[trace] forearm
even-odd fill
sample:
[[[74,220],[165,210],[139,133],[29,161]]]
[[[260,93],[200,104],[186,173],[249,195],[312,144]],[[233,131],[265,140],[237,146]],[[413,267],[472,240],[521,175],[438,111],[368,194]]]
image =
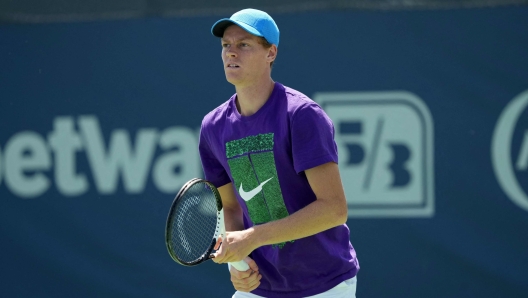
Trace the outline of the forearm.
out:
[[[255,249],[264,245],[275,244],[298,239],[310,236],[342,224],[346,222],[347,216],[347,209],[346,204],[343,206],[334,204],[336,201],[316,200],[304,208],[285,218],[260,225],[248,229],[248,239],[252,244]]]
[[[224,207],[224,219],[226,231],[239,231],[244,229],[242,210],[240,207],[228,208]]]
[[[304,171],[316,198],[313,202],[290,215],[282,219],[254,226],[247,229],[226,234],[225,243],[214,260],[219,263],[240,261],[260,246],[281,243],[306,237],[313,235],[345,223],[347,219],[347,203],[336,163],[330,162]],[[242,226],[242,216],[235,215],[242,211],[234,196],[234,188],[230,187],[222,187],[218,189],[232,200],[227,200],[223,208],[230,209],[229,224],[233,232]]]
[[[244,229],[243,218],[243,213],[242,209],[236,199],[232,183],[229,183],[218,188],[222,201],[224,213],[224,219],[226,231],[239,231]]]

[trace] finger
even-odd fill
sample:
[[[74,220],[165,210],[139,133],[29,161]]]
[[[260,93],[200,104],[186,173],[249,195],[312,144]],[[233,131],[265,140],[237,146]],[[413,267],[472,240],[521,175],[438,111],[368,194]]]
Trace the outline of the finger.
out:
[[[214,253],[213,253],[211,258],[213,261],[214,262],[219,264],[226,263],[225,259],[225,255],[221,252],[223,251],[218,251]]]
[[[247,278],[251,275],[253,271],[250,269],[249,269],[246,271],[241,271],[237,270],[234,266],[230,266],[230,272],[231,276],[237,279],[243,279]]]
[[[241,278],[239,278],[234,275],[232,275],[232,282],[239,284],[249,284],[259,279],[261,275],[257,272],[250,272],[247,277]],[[243,272],[244,274],[247,272]]]
[[[251,281],[257,278],[258,272],[254,272],[250,270],[246,271],[239,271],[235,269],[236,270],[230,271],[231,275],[231,281],[234,283],[240,284],[240,285],[249,283]]]
[[[235,276],[231,276],[231,280],[234,286],[238,289],[242,289],[246,290],[255,284],[258,279],[259,274],[257,273],[251,273],[253,274],[245,278],[236,278]]]
[[[237,291],[244,292],[250,292],[254,290],[260,286],[260,281],[252,286],[234,286],[234,287]]]
[[[260,274],[259,277],[252,285],[249,285],[248,292],[252,291],[257,288],[261,284],[260,281],[262,277]]]
[[[252,271],[257,272],[258,272],[259,269],[256,263],[252,258],[248,257],[247,257],[245,258],[244,259],[244,260],[248,265]]]
[[[226,263],[225,258],[225,256],[221,253],[223,252],[218,251],[213,254],[213,259],[212,257],[213,262],[220,264]]]
[[[213,254],[211,260],[216,263],[219,264],[221,264],[222,263],[220,259],[218,258]]]
[[[261,275],[255,272],[251,275],[251,276],[245,279],[237,280],[232,281],[235,288],[236,289],[240,291],[247,292],[251,291],[255,289],[260,285],[260,281],[262,277]]]

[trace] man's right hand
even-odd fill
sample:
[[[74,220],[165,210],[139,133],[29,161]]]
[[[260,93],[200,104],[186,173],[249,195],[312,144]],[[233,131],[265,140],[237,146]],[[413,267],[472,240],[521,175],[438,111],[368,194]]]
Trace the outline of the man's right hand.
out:
[[[235,289],[242,292],[249,292],[255,289],[260,285],[260,281],[262,277],[259,273],[258,268],[254,260],[247,256],[244,260],[251,268],[246,271],[239,271],[231,265],[230,270],[231,280]]]

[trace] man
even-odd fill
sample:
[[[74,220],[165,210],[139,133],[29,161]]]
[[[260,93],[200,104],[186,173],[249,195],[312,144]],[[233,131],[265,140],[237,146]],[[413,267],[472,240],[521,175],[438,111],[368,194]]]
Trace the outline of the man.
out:
[[[223,63],[227,81],[235,86],[236,94],[204,117],[201,129],[199,150],[206,179],[218,187],[223,202],[227,232],[213,259],[217,264],[245,260],[251,268],[247,272],[241,272],[230,266],[231,281],[237,291],[233,297],[355,297],[357,271],[359,267],[346,224],[347,206],[337,164],[337,149],[332,122],[320,107],[305,95],[272,80],[271,69],[278,52],[279,31],[273,19],[265,12],[253,9],[245,9],[215,23],[212,28],[212,34],[221,38]]]

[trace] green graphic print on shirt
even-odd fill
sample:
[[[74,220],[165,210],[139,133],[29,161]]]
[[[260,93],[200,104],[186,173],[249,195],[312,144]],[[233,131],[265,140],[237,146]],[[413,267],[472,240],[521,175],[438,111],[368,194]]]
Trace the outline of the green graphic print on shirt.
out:
[[[248,136],[248,137],[226,143],[226,155],[235,186],[236,190],[244,200],[248,210],[251,220],[255,225],[265,223],[283,218],[289,215],[284,202],[278,179],[273,151],[273,133]],[[286,243],[280,243],[273,245],[282,248]]]

